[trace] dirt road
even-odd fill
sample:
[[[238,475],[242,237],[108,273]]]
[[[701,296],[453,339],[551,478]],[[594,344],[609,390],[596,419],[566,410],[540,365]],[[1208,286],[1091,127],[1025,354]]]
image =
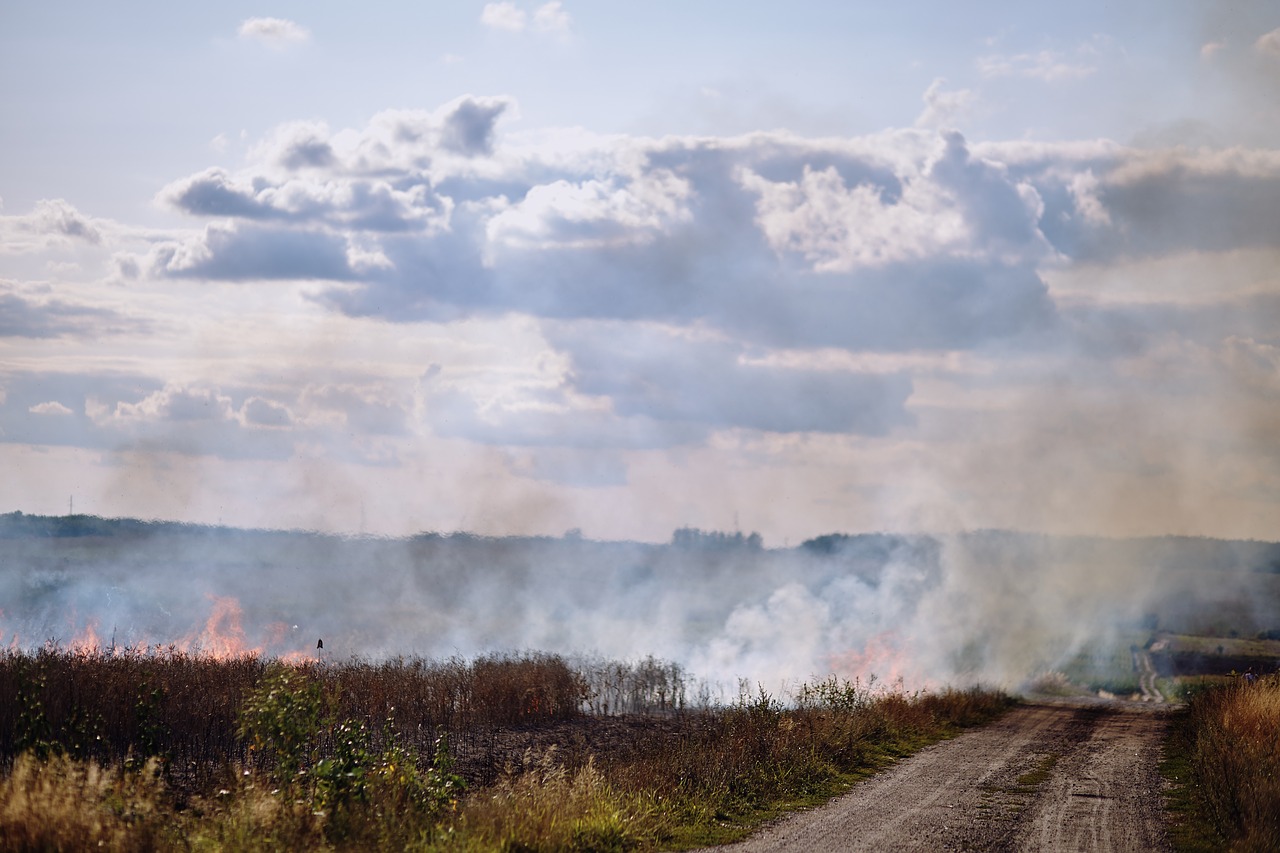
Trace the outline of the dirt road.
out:
[[[864,782],[840,799],[772,825],[748,841],[715,849],[721,853],[762,853],[766,851],[931,850],[1021,850],[1162,851],[1170,849],[1165,835],[1157,765],[1168,712],[1160,706],[1118,702],[1107,704],[1032,704],[1017,708],[994,724],[931,747]]]

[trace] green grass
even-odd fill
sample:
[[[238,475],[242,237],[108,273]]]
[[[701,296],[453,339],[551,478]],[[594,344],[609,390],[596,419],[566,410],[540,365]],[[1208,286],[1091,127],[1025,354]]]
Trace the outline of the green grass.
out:
[[[1171,720],[1168,735],[1163,748],[1160,771],[1167,784],[1165,799],[1170,840],[1178,853],[1212,853],[1226,848],[1226,841],[1215,828],[1193,767],[1193,757],[1195,746],[1195,732],[1189,709],[1183,709]]]
[[[1047,754],[1033,770],[1019,776],[1016,781],[1018,786],[1027,789],[1034,789],[1049,779],[1060,757],[1058,754]]]

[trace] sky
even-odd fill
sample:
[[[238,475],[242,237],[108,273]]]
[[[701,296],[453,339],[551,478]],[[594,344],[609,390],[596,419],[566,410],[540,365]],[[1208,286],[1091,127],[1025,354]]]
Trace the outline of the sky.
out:
[[[550,2],[174,3],[9,2],[0,14],[0,509],[388,535],[444,531],[667,541],[678,527],[759,532],[771,548],[829,532],[1001,529],[1110,536],[1177,534],[1277,539],[1280,499],[1280,7],[1273,2],[887,3],[554,0]]]

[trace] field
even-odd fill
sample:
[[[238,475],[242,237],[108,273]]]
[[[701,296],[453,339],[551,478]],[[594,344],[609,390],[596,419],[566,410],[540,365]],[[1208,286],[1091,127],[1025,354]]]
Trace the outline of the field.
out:
[[[9,652],[0,659],[0,752],[7,773],[0,789],[0,845],[6,849],[224,850],[265,849],[577,850],[678,848],[731,839],[781,809],[825,799],[875,768],[929,742],[991,719],[1011,704],[1005,695],[975,690],[909,694],[834,679],[805,685],[785,701],[758,690],[724,706],[693,706],[676,669],[649,658],[638,663],[600,662],[578,669],[555,655],[513,655],[464,660],[284,664],[251,656],[223,659],[165,650],[66,651],[48,647],[36,653]]]
[[[1280,654],[1280,544],[1191,539],[1097,540],[980,531],[944,537],[880,534],[830,535],[782,549],[765,549],[752,537],[681,530],[668,545],[427,533],[399,541],[86,518],[14,515],[0,516],[0,736],[0,849],[73,849],[89,838],[96,849],[679,849],[731,839],[782,810],[821,801],[914,748],[991,718],[1011,702],[1003,693],[944,689],[947,684],[993,684],[1089,706],[1101,699],[1176,699],[1211,685],[1236,683],[1230,672],[1272,672]]]

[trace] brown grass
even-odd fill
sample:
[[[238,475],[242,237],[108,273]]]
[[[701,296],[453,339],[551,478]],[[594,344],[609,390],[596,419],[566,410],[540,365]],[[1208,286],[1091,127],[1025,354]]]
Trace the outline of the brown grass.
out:
[[[1277,850],[1280,842],[1280,676],[1271,675],[1251,684],[1240,678],[1228,685],[1207,690],[1192,698],[1190,712],[1191,768],[1197,791],[1217,832],[1236,850]]]
[[[909,695],[833,680],[809,685],[785,703],[761,691],[725,707],[687,707],[680,669],[649,659],[638,664],[595,662],[585,672],[552,655],[493,656],[474,660],[278,664],[254,659],[215,660],[171,652],[77,653],[48,649],[33,655],[0,654],[0,760],[9,767],[0,789],[0,849],[622,850],[688,846],[740,837],[750,826],[785,809],[826,799],[897,755],[993,717],[1009,705],[1007,696],[974,690]]]
[[[169,815],[165,812],[156,762],[152,761],[139,770],[130,772],[118,767],[105,769],[93,762],[80,762],[61,755],[42,761],[31,754],[24,754],[15,761],[8,775],[0,785],[0,848],[9,851],[44,851],[67,850],[143,851],[172,849]]]

